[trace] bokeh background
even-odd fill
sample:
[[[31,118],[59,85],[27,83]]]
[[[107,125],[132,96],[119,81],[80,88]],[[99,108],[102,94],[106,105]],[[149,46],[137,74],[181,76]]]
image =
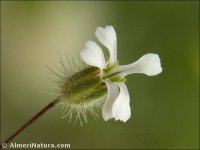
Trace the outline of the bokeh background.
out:
[[[62,113],[59,107],[53,109],[47,113],[38,120],[17,137],[13,142],[22,143],[28,143],[33,142],[42,143],[67,143],[71,144],[71,148],[82,148],[93,149],[100,148],[115,149],[119,148],[128,149],[186,149],[199,148],[199,1],[193,1],[123,1],[111,2],[101,1],[96,2],[90,1],[38,1],[34,2],[16,1],[1,1],[1,142],[6,138],[37,112],[56,97],[56,92],[52,90],[56,85],[49,79],[53,76],[47,72],[46,64],[51,67],[59,66],[59,58],[58,53],[62,54],[67,53],[70,57],[79,58],[78,53],[84,46],[86,40],[96,40],[94,33],[97,26],[113,25],[116,30],[118,38],[118,53],[120,64],[127,64],[136,60],[145,54],[151,52],[159,54],[161,58],[163,70],[162,74],[153,77],[149,77],[141,74],[136,74],[128,76],[128,86],[131,98],[132,115],[129,121],[125,123],[119,122],[112,120],[106,122],[100,117],[97,121],[89,116],[89,123],[82,127],[68,123],[68,119],[61,119]]]

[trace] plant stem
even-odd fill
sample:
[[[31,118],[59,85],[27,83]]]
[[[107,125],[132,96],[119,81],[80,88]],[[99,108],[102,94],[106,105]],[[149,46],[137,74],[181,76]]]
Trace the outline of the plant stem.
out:
[[[56,105],[59,101],[59,97],[57,98],[50,103],[35,115],[22,126],[8,138],[2,143],[4,143],[8,144],[9,143],[26,128],[29,126],[40,117],[51,108]]]

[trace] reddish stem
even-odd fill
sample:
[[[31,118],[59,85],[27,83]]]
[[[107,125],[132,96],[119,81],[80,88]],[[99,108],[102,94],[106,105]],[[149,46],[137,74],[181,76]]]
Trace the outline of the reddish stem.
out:
[[[8,138],[2,143],[4,143],[8,144],[9,143],[26,128],[39,118],[41,116],[51,108],[54,106],[55,106],[55,104],[59,102],[59,98],[57,98],[54,100],[45,107],[34,116],[29,120],[15,132]],[[2,144],[0,148],[2,149]]]

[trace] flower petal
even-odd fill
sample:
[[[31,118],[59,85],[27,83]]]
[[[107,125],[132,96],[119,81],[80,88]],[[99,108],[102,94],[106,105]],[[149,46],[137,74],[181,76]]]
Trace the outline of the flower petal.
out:
[[[80,54],[81,57],[85,63],[91,66],[94,66],[99,68],[102,69],[106,68],[106,64],[104,55],[102,50],[96,43],[92,41],[88,41],[85,46],[86,48],[81,51]]]
[[[113,118],[112,113],[112,108],[114,103],[116,99],[119,94],[119,90],[117,85],[115,83],[105,82],[107,86],[108,92],[107,98],[104,104],[103,103],[102,111],[102,115],[104,120],[106,121]]]
[[[104,46],[108,48],[110,54],[110,58],[108,64],[112,65],[113,64],[117,62],[117,38],[116,33],[113,27],[114,26],[106,26],[105,28],[99,27],[98,26],[95,33],[97,38]]]
[[[119,72],[121,72],[120,75],[125,76],[129,74],[136,73],[143,73],[149,76],[153,76],[158,74],[162,72],[162,69],[160,61],[159,55],[151,53],[144,55],[137,61],[129,65],[125,65],[119,66],[120,67],[116,70]]]
[[[112,110],[112,116],[116,119],[114,120],[119,120],[125,122],[129,119],[131,115],[130,104],[130,99],[128,90],[126,85],[124,84],[126,83],[118,83],[117,85],[119,86],[120,90],[119,96],[118,96],[113,105]]]

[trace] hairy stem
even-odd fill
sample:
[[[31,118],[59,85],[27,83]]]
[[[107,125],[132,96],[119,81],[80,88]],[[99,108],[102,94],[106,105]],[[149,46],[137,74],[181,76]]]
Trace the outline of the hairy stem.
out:
[[[29,126],[40,117],[51,108],[56,105],[59,101],[59,97],[57,98],[50,103],[35,115],[22,126],[15,132],[2,143],[4,143],[8,144],[9,143],[18,135],[26,128]],[[2,149],[2,144],[1,147]]]

